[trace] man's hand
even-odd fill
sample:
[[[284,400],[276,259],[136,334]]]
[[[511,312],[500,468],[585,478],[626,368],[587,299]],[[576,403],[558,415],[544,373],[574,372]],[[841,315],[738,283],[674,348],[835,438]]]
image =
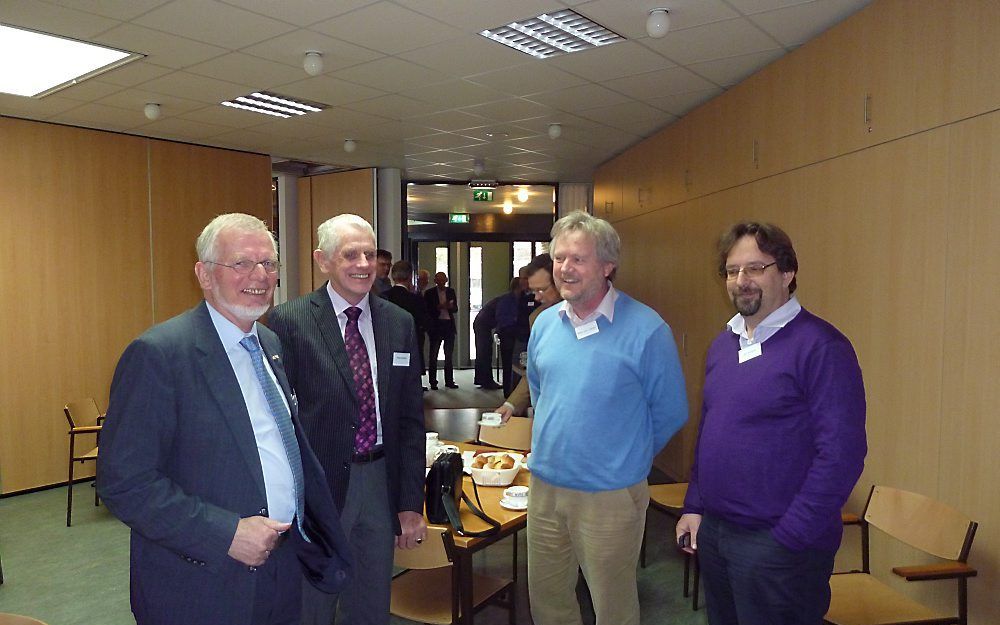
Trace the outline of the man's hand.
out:
[[[686,513],[681,516],[676,525],[675,531],[678,544],[681,538],[684,534],[689,534],[690,538],[689,542],[689,546],[681,547],[681,550],[693,555],[697,550],[697,536],[702,518],[701,514]]]
[[[254,516],[240,519],[236,532],[228,552],[229,556],[238,561],[249,566],[260,566],[264,564],[277,542],[280,533],[286,531],[291,527],[291,523],[282,523],[266,517]]]
[[[403,511],[398,513],[402,534],[396,537],[396,547],[404,549],[410,549],[414,548],[426,538],[427,530],[426,523],[422,514],[411,511]]]
[[[505,402],[504,404],[493,410],[500,414],[502,423],[506,423],[510,419],[513,414],[513,409],[509,403]]]

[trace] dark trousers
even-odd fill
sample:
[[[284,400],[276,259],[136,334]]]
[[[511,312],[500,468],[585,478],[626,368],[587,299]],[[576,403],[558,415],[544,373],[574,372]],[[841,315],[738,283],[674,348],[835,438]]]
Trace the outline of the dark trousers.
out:
[[[256,568],[256,577],[253,608],[252,625],[296,625],[300,624],[301,592],[304,581],[293,543],[289,540],[283,540],[279,547],[272,552],[264,564]],[[288,532],[299,531],[293,526]]]
[[[835,552],[813,550],[793,551],[780,544],[772,537],[769,529],[749,529],[710,515],[704,515],[697,536],[699,564],[705,595],[709,625],[820,625],[830,603],[829,579],[833,569]]]
[[[492,330],[475,332],[475,341],[476,351],[474,383],[478,385],[488,384],[494,381],[492,371],[493,358],[494,336]]]
[[[454,384],[453,361],[453,356],[455,340],[455,326],[452,320],[433,319],[429,333],[428,378],[431,385],[437,385],[437,355],[443,341],[444,347],[444,372],[446,384]]]
[[[344,508],[341,512],[341,522],[350,543],[355,564],[349,586],[339,594],[330,595],[317,590],[306,582],[302,587],[302,625],[388,625],[395,532],[393,514],[389,507],[389,501],[385,458],[366,464],[352,463]]]
[[[515,345],[518,341],[517,331],[512,330],[503,330],[499,332],[500,343],[499,348],[502,371],[502,378],[503,392],[505,397],[509,396],[519,378],[512,371],[514,360],[517,356],[514,352]]]

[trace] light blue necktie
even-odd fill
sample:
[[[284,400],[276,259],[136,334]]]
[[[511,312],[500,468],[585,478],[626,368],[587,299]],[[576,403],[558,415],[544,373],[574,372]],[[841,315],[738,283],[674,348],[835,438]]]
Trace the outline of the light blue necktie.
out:
[[[256,337],[252,335],[243,338],[239,343],[249,352],[257,378],[260,383],[283,443],[292,474],[295,492],[296,520],[301,536],[309,541],[302,527],[302,522],[304,515],[304,497],[302,463],[299,449],[288,410],[281,398],[277,387],[265,368],[263,360],[263,354]]]

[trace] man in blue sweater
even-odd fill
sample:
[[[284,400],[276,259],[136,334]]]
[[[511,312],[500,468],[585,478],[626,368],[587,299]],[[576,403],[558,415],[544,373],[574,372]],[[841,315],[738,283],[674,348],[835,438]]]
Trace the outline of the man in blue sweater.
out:
[[[552,230],[551,247],[554,283],[565,301],[539,312],[530,334],[528,380],[535,413],[531,456],[532,484],[529,495],[528,570],[532,617],[537,625],[565,625],[582,623],[575,592],[578,567],[582,569],[592,595],[597,625],[639,625],[636,571],[649,495],[646,481],[653,457],[688,418],[683,375],[671,330],[656,312],[611,286],[619,260],[620,239],[608,222],[577,211],[557,221]]]
[[[734,226],[720,239],[720,271],[737,312],[710,347],[707,358],[702,421],[683,514],[676,527],[678,542],[699,556],[709,621],[713,625],[820,625],[830,602],[829,580],[842,532],[840,511],[861,474],[867,449],[865,429],[865,396],[860,367],[851,343],[833,326],[803,309],[795,298],[797,259],[788,235],[771,224],[743,223]]]

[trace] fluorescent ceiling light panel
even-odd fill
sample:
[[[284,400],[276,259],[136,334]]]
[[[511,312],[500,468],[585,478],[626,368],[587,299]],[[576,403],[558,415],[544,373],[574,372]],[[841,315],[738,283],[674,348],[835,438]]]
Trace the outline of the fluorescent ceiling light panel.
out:
[[[106,71],[143,57],[143,55],[0,24],[0,92],[29,97],[42,97]]]
[[[481,35],[537,58],[547,58],[562,54],[576,52],[625,40],[623,37],[571,10],[567,9],[540,15],[536,17],[487,30],[481,31]]]
[[[269,92],[255,92],[239,97],[220,103],[225,106],[283,118],[305,115],[309,113],[316,112],[329,108],[329,105],[301,100],[297,100]]]

